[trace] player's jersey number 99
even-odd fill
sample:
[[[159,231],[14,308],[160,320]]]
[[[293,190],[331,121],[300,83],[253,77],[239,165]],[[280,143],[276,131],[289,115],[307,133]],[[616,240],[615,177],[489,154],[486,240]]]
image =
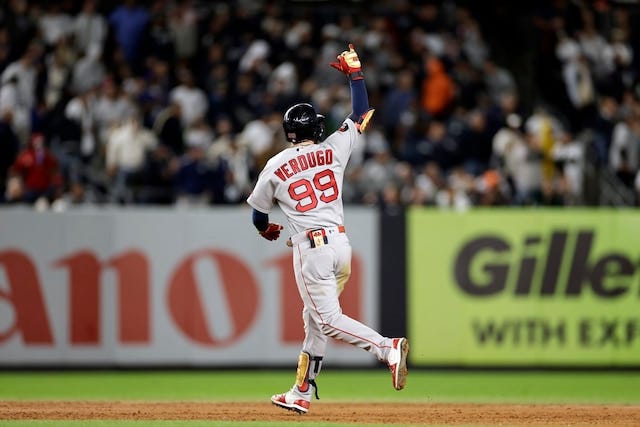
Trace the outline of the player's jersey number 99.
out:
[[[333,172],[329,169],[325,169],[315,174],[312,181],[304,178],[295,181],[290,184],[288,190],[290,196],[293,200],[298,202],[294,208],[300,212],[306,212],[317,207],[319,201],[329,203],[337,199],[339,195],[338,187]]]

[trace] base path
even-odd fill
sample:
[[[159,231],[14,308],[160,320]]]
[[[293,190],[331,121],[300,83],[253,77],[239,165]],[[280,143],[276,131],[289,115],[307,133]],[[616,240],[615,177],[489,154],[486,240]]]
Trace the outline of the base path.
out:
[[[353,423],[468,425],[551,426],[640,426],[640,405],[601,405],[545,404],[528,405],[516,404],[466,404],[444,403],[357,403],[313,402],[309,413],[303,416],[262,402],[236,402],[230,403],[182,402],[82,401],[0,401],[0,420],[188,420],[259,421],[295,421]]]

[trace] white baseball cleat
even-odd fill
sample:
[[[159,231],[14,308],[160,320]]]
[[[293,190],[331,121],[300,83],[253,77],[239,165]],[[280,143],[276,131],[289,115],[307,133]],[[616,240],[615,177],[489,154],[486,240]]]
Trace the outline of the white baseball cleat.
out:
[[[387,363],[392,375],[393,387],[397,390],[402,390],[406,384],[406,379],[408,372],[406,361],[409,350],[409,344],[407,338],[394,338],[393,341],[392,348],[389,352],[387,359]]]
[[[298,391],[296,385],[292,389],[285,393],[271,396],[271,402],[275,405],[288,410],[294,411],[300,414],[307,414],[310,404],[312,393],[303,393]]]

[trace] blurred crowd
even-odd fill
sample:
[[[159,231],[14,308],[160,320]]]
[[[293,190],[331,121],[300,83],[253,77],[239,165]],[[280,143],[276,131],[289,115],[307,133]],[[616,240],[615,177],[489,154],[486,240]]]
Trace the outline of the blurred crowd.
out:
[[[5,0],[0,11],[0,203],[34,203],[37,207],[59,209],[78,204],[172,204],[182,206],[243,203],[266,159],[287,145],[281,127],[283,113],[292,103],[308,101],[327,117],[327,132],[334,131],[351,111],[348,81],[328,65],[352,41],[361,57],[371,104],[377,111],[346,172],[343,197],[346,203],[377,205],[389,210],[417,204],[461,208],[476,205],[596,205],[599,199],[588,196],[602,174],[637,198],[640,191],[640,21],[640,10],[633,2],[548,0],[534,2],[484,1],[425,1],[389,0],[370,2],[241,1],[213,2],[191,0],[53,1]]]

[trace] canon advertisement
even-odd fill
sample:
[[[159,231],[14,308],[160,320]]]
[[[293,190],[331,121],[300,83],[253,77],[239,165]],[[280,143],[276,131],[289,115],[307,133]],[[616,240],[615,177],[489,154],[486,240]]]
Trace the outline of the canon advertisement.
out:
[[[0,209],[0,366],[68,365],[107,366],[151,365],[164,366],[295,366],[303,336],[302,307],[292,272],[291,248],[286,246],[287,228],[283,217],[277,213],[271,217],[285,225],[284,236],[272,243],[260,238],[251,223],[250,209],[242,207],[193,211],[166,209],[87,210],[63,213],[40,213],[25,209]],[[378,323],[377,230],[375,213],[359,208],[346,211],[346,228],[354,249],[351,278],[341,298],[344,312],[374,327]],[[377,362],[366,351],[332,342],[325,358],[328,364],[369,366]]]

